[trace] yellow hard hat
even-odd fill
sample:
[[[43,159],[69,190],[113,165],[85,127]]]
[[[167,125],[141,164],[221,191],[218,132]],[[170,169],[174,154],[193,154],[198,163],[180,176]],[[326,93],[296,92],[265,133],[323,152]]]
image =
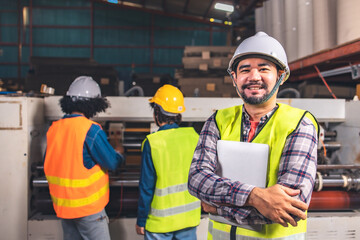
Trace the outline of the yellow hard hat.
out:
[[[167,84],[164,85],[158,89],[154,96],[150,99],[149,98],[149,102],[159,104],[163,110],[170,113],[181,113],[185,111],[184,100],[184,98],[182,92],[177,88],[171,85]]]

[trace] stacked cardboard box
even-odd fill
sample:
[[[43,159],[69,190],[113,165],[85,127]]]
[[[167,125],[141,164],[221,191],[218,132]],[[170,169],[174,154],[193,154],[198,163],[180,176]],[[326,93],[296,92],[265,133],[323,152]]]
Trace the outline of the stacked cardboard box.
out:
[[[197,69],[202,71],[206,71],[209,69],[226,69],[229,62],[236,48],[232,46],[186,46],[184,50],[184,56],[182,59],[183,64],[185,69]]]
[[[213,78],[215,77],[207,78],[182,78],[178,80],[178,84],[185,97],[236,97],[237,94],[231,80],[229,76],[221,77]]]
[[[229,62],[235,50],[235,47],[229,46],[185,46],[183,61],[184,67],[183,69],[177,69],[175,73],[175,77],[178,81],[178,86],[186,97],[237,97],[236,89],[233,86],[232,81],[226,70]]]

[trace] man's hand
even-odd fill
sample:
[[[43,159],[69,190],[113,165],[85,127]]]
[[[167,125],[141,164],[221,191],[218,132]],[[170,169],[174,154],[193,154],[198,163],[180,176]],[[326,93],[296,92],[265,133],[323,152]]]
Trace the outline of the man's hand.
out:
[[[213,206],[206,203],[202,201],[201,202],[202,209],[206,212],[209,213],[216,215],[217,213],[216,207]]]
[[[120,144],[119,144],[115,147],[115,151],[123,155],[124,153],[124,149],[122,145]]]
[[[246,205],[255,207],[261,214],[272,221],[280,224],[285,227],[287,227],[289,222],[293,226],[297,226],[297,223],[290,214],[298,217],[302,219],[306,219],[306,214],[305,212],[308,208],[307,204],[292,197],[300,194],[300,190],[296,190],[277,184],[273,186],[265,189],[255,187],[250,194],[247,201]]]
[[[144,235],[145,233],[144,227],[141,227],[137,225],[135,226],[136,228],[136,233],[139,235]]]

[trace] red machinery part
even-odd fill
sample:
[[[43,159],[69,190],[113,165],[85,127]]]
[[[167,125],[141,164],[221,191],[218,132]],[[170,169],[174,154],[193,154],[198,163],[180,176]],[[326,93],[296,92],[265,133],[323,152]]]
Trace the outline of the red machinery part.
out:
[[[335,191],[323,191],[317,192],[313,191],[312,198],[310,203],[309,210],[355,210],[360,208],[360,192]]]

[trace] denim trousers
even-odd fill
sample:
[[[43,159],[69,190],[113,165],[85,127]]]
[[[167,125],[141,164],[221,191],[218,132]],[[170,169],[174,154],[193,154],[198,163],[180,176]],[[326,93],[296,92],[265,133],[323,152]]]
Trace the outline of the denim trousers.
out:
[[[190,227],[192,228],[188,228],[172,232],[166,233],[156,233],[145,231],[145,240],[195,240],[197,239],[196,234],[196,227]]]
[[[79,218],[71,219],[61,219],[62,226],[63,230],[63,239],[66,240],[110,240],[110,236],[108,224],[109,220],[104,208],[101,212],[91,215]]]

